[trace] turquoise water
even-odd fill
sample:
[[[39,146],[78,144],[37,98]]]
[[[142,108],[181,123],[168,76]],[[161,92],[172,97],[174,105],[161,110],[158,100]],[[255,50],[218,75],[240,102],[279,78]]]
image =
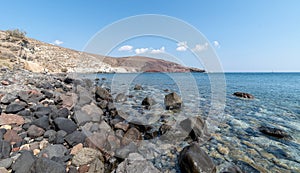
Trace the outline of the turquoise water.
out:
[[[131,110],[130,108],[137,109],[144,97],[151,96],[161,105],[161,109],[156,109],[158,114],[163,114],[163,99],[165,94],[172,91],[176,91],[183,97],[184,107],[181,113],[186,116],[193,116],[200,115],[206,118],[211,119],[209,123],[213,134],[220,137],[207,143],[206,149],[218,164],[229,162],[233,162],[244,168],[244,170],[259,170],[263,172],[300,172],[300,73],[237,73],[213,74],[195,73],[191,74],[181,73],[166,74],[162,73],[144,73],[140,74],[98,74],[97,78],[106,78],[106,80],[100,81],[99,84],[112,88],[112,93],[114,96],[120,92],[135,95],[134,99],[126,101],[128,103],[116,105],[121,109]],[[263,125],[280,128],[286,131],[294,138],[290,140],[285,140],[268,137],[260,133],[257,128]],[[232,94],[237,91],[246,92],[255,96],[255,100],[247,100],[234,97]],[[216,86],[217,93],[214,95],[223,94],[226,97],[220,97],[217,106],[213,106],[212,86]],[[229,148],[230,151],[228,155],[216,154],[216,148],[220,145]],[[139,84],[143,86],[144,90],[138,93],[132,89],[135,84]],[[88,77],[96,77],[94,74]],[[153,122],[158,119],[154,118]],[[224,83],[225,88],[222,87]],[[166,89],[170,91],[163,91]]]

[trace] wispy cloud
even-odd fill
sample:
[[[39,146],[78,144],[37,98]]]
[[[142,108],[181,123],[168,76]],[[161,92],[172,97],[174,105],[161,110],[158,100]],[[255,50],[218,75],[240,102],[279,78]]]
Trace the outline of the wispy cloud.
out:
[[[152,49],[150,53],[154,54],[158,54],[166,52],[165,51],[165,47],[163,46],[159,49]]]
[[[117,50],[120,51],[132,51],[133,47],[134,46],[129,45],[125,45],[121,47]]]
[[[220,43],[217,41],[213,41],[213,46],[216,48],[220,48]]]
[[[186,51],[188,47],[187,44],[187,43],[188,42],[185,41],[177,43],[177,47],[176,50],[179,51]]]
[[[58,45],[60,45],[64,43],[63,41],[59,40],[55,40],[53,43],[53,44]]]
[[[136,54],[141,54],[145,53],[149,51],[149,48],[139,48],[135,49],[135,51]]]
[[[206,50],[209,46],[209,44],[207,43],[203,43],[205,44],[196,44],[194,48],[191,50],[198,52],[200,52]]]

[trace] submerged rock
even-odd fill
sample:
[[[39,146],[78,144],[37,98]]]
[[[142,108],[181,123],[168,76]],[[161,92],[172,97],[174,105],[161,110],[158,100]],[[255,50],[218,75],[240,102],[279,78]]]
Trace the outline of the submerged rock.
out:
[[[172,93],[171,93],[165,96],[164,101],[165,106],[167,110],[178,109],[180,109],[182,105],[182,99],[174,92]]]
[[[120,93],[116,96],[115,101],[118,102],[123,102],[127,100],[127,98],[125,94],[124,93]]]
[[[137,84],[136,84],[134,88],[134,90],[143,90],[143,87],[141,85]]]
[[[281,129],[270,127],[265,126],[261,126],[260,128],[259,126],[259,131],[266,135],[275,137],[280,138],[284,138],[291,139],[292,137],[285,131]]]
[[[235,92],[233,95],[237,97],[250,99],[254,99],[254,96],[248,93],[240,92]]]
[[[145,97],[147,98],[144,98],[141,104],[141,105],[146,106],[146,107],[151,106],[156,104],[156,102],[153,98],[149,97]]]
[[[178,163],[179,161],[179,165],[182,172],[187,173],[215,173],[216,171],[216,167],[213,161],[212,160],[205,151],[200,148],[199,145],[198,145],[194,143],[189,146],[185,147],[180,153]]]

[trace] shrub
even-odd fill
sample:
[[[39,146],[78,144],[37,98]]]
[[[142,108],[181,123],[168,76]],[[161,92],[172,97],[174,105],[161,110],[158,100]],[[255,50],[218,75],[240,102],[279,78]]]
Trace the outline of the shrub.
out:
[[[24,31],[22,31],[18,29],[13,29],[15,30],[9,30],[5,31],[9,34],[10,37],[20,38],[21,39],[25,38],[26,34],[26,32]]]

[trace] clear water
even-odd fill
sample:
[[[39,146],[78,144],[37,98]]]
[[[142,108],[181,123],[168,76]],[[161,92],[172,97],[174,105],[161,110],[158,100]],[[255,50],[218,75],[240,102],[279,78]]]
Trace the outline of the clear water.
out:
[[[213,133],[221,137],[207,143],[206,149],[219,165],[226,162],[234,162],[250,172],[252,167],[263,172],[300,172],[300,73],[225,73],[226,88],[220,88],[221,92],[225,92],[225,105],[219,105],[218,109],[224,109],[223,113],[217,112],[214,122],[209,122],[213,126],[218,126],[213,128]],[[141,74],[99,74],[96,76],[100,79],[104,77],[108,80],[100,81],[100,85],[104,85],[110,88],[113,84],[113,96],[120,92],[135,95],[135,99],[129,100],[124,104],[118,106],[128,109],[138,107],[145,96],[152,96],[160,104],[162,108],[157,110],[163,111],[163,99],[166,94],[165,89],[178,92],[183,97],[184,107],[181,113],[190,116],[200,115],[207,118],[209,112],[212,107],[212,91],[211,86],[217,83],[217,81],[211,84],[208,74],[200,73],[195,73],[191,74],[181,73],[166,74],[162,73],[145,73]],[[266,125],[283,129],[289,133],[293,139],[289,140],[285,140],[268,137],[260,133],[257,128],[262,125]],[[255,100],[247,100],[234,97],[232,94],[238,91],[250,93],[255,96]],[[216,154],[216,148],[220,145],[229,148],[230,151],[228,155]],[[131,90],[135,84],[141,84],[144,88],[143,92]],[[249,164],[240,164],[239,160]],[[219,74],[209,74],[212,75],[223,77]],[[96,77],[94,74],[88,77]]]

